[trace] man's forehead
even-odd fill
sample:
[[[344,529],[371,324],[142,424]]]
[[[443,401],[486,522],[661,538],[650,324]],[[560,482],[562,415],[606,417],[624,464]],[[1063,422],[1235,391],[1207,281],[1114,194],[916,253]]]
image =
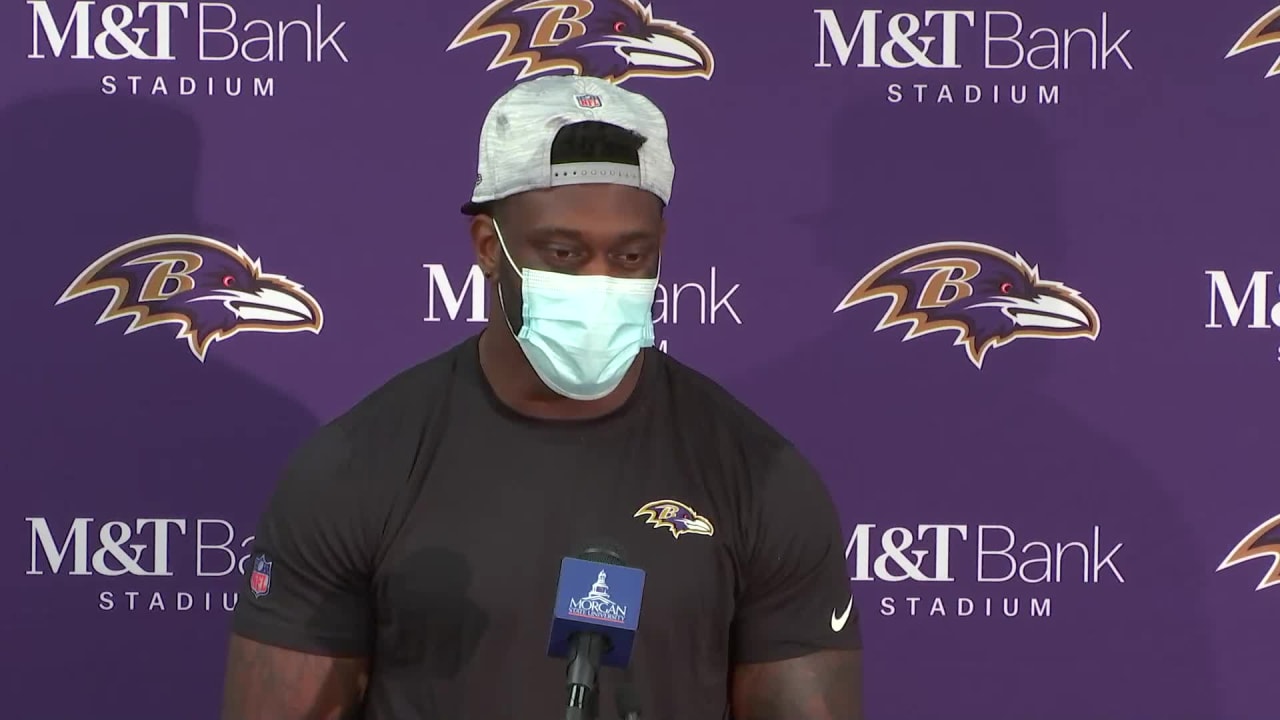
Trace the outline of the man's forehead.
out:
[[[661,227],[660,201],[648,192],[623,186],[593,185],[579,185],[523,193],[509,199],[510,213],[504,206],[504,214],[520,226],[520,233],[527,238],[559,236],[572,239],[639,239],[656,235]]]
[[[611,244],[657,240],[659,233],[657,229],[652,227],[640,227],[620,224],[609,227],[578,227],[562,224],[549,224],[545,225],[537,225],[524,229],[524,240],[533,242],[555,240],[565,240],[589,244],[603,242]]]

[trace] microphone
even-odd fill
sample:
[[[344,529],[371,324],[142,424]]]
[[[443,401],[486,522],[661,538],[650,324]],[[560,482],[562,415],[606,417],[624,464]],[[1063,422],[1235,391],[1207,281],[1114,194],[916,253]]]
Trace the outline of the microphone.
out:
[[[643,570],[625,566],[621,549],[612,542],[594,542],[574,557],[565,557],[562,561],[548,646],[548,656],[569,659],[566,675],[567,703],[566,719],[592,718],[597,676],[600,665],[623,668],[628,666],[640,612],[645,574]]]
[[[615,696],[617,715],[620,720],[640,720],[640,702],[639,695],[634,686],[629,682],[625,682],[617,688]]]

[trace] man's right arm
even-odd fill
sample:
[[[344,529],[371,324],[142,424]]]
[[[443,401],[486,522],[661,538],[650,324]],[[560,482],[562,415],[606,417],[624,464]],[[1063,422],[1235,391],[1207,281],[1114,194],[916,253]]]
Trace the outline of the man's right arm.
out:
[[[293,454],[259,522],[234,613],[224,681],[222,720],[343,720],[360,716],[374,636],[372,581],[388,500],[370,480],[367,464],[356,459],[348,437],[335,425],[324,426]]]
[[[368,664],[366,658],[340,658],[309,654],[268,645],[233,634],[229,648],[221,720],[343,720],[359,717],[364,692],[368,679]]]

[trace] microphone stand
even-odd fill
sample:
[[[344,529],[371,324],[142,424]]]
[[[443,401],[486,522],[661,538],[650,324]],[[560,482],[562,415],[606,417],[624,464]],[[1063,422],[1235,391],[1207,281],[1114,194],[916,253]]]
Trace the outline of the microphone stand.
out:
[[[598,709],[597,696],[597,675],[601,657],[606,648],[607,641],[604,637],[594,633],[576,636],[571,642],[574,649],[574,654],[566,673],[567,697],[566,720],[596,720]]]
[[[598,704],[597,700],[598,696],[597,692],[593,691],[586,697],[583,707],[570,707],[566,709],[566,720],[597,720],[598,716]]]

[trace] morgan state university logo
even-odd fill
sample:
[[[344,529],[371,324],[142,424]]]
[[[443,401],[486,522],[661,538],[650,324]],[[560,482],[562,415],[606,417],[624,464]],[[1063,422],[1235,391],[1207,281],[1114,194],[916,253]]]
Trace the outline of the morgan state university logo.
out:
[[[633,77],[699,77],[711,79],[715,61],[709,48],[688,29],[674,22],[654,17],[650,6],[631,0],[497,0],[476,15],[455,38],[447,51],[490,37],[498,38],[503,43],[489,66],[489,70],[511,64],[522,64],[517,80],[557,70],[568,70],[572,73],[600,78],[617,84]]]
[[[1276,515],[1260,525],[1242,539],[1219,565],[1218,571],[1255,559],[1268,559],[1272,564],[1255,589],[1259,591],[1274,586],[1280,585],[1280,515]]]
[[[992,246],[966,242],[947,242],[924,245],[896,255],[866,274],[836,307],[834,313],[877,298],[890,298],[891,304],[875,328],[876,332],[901,324],[909,325],[903,341],[940,331],[952,331],[957,335],[953,344],[964,348],[971,362],[980,369],[987,352],[1021,338],[1061,339],[1083,337],[1096,340],[1100,324],[1097,312],[1077,291],[1056,281],[1041,280],[1038,267],[1029,265],[1019,254],[1012,255]]]
[[[668,529],[675,539],[684,534],[693,534],[710,536],[714,535],[714,527],[709,519],[700,515],[687,505],[676,500],[664,499],[647,503],[638,510],[633,517],[646,518],[646,523],[658,529]]]
[[[1277,6],[1262,16],[1244,33],[1227,54],[1225,58],[1230,58],[1253,49],[1280,42],[1280,6]],[[1266,74],[1268,78],[1280,74],[1280,56],[1279,56]]]
[[[172,324],[179,328],[175,338],[186,341],[195,357],[203,362],[211,344],[248,331],[280,333],[307,331],[319,333],[323,325],[323,313],[317,301],[298,284],[283,276],[261,272],[260,260],[250,258],[243,250],[206,237],[179,234],[154,236],[132,241],[109,252],[94,261],[75,279],[55,304],[61,304],[102,290],[112,294],[96,325],[120,318],[130,319],[124,334],[159,325]]]

